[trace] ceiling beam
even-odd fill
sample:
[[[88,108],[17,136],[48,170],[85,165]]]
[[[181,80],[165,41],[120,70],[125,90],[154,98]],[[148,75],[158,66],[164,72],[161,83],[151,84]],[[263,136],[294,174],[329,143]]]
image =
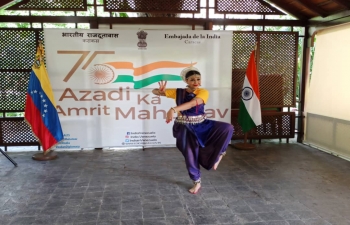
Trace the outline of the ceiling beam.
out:
[[[305,7],[309,10],[318,15],[322,17],[325,17],[329,15],[328,13],[316,5],[311,3],[310,0],[294,0],[294,2],[297,2]]]
[[[345,0],[331,0],[334,2],[338,4],[343,6],[344,7],[348,10],[350,9],[350,2]]]
[[[6,8],[11,5],[15,2],[17,1],[15,0],[1,0],[0,3],[0,9],[4,7],[5,8]]]
[[[307,20],[266,20],[259,19],[255,20],[251,19],[215,19],[193,18],[189,18],[149,17],[98,17],[100,18],[92,17],[78,17],[56,16],[55,17],[49,16],[42,16],[38,17],[30,16],[0,16],[0,22],[28,23],[85,23],[96,22],[99,24],[159,24],[182,25],[204,25],[210,23],[214,25],[224,25],[255,26],[307,26]]]
[[[307,19],[299,10],[295,10],[290,6],[293,4],[282,2],[279,0],[268,0],[268,1],[287,13],[297,18],[298,19],[302,20]]]
[[[325,26],[329,26],[338,25],[344,23],[349,23],[350,21],[350,10],[349,10],[342,12],[325,17],[326,18],[320,17],[316,17],[309,20],[308,23],[309,26],[318,26],[322,27]]]

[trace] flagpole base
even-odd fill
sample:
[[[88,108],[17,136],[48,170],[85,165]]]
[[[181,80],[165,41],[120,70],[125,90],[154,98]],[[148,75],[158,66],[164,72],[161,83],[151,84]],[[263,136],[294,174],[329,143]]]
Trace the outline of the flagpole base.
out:
[[[233,147],[239,150],[253,150],[257,147],[253,144],[247,143],[237,143],[233,144]]]
[[[43,152],[34,154],[32,157],[33,160],[42,161],[54,160],[58,158],[58,155],[53,151],[51,151],[45,155],[44,154]]]

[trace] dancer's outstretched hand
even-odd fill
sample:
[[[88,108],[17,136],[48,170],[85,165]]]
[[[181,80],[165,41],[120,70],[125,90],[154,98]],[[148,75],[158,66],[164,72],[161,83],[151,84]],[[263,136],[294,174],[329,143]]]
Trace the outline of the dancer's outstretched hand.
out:
[[[160,80],[162,81],[158,82],[159,86],[159,92],[164,94],[166,87],[167,81]]]

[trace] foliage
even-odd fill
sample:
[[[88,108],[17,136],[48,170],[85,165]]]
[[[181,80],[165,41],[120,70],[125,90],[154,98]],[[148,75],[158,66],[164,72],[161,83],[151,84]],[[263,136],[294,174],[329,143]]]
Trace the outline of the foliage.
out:
[[[310,72],[309,76],[310,74],[310,80],[311,78],[313,66],[313,61],[315,53],[316,37],[314,37],[314,47],[311,47],[310,54]]]
[[[6,117],[24,117],[24,112],[10,112],[4,113],[0,112],[0,118],[3,118],[5,113]]]
[[[113,12],[112,15],[114,15],[116,17],[128,17],[128,14],[127,13],[119,12],[121,13],[115,12]]]

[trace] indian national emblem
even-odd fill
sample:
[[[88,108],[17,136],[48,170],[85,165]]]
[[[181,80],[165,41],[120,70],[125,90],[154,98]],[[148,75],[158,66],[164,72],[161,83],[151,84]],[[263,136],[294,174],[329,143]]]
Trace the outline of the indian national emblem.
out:
[[[142,30],[138,32],[137,33],[137,34],[139,41],[137,44],[137,46],[141,49],[145,49],[147,47],[146,38],[146,37],[148,33]]]

